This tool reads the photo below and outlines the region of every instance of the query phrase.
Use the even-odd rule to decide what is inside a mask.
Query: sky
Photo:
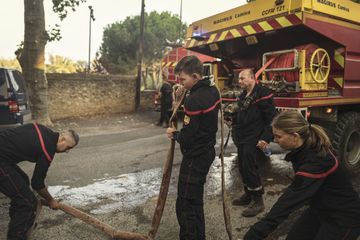
[[[89,52],[89,5],[93,7],[94,11],[95,20],[92,24],[91,45],[91,59],[94,59],[95,55],[101,44],[103,30],[107,25],[115,22],[124,20],[128,16],[135,16],[140,14],[141,8],[141,0],[88,0],[77,8],[76,12],[69,12],[68,17],[61,22],[56,15],[52,11],[52,0],[44,0],[46,28],[51,29],[56,24],[60,24],[62,39],[59,41],[51,42],[46,45],[46,55],[60,55],[75,60],[83,60],[87,61]],[[0,0],[0,58],[11,59],[15,57],[14,52],[17,48],[17,45],[23,40],[24,30],[24,0]],[[247,0],[182,0],[182,21],[189,24],[195,21],[239,6],[244,4]],[[145,0],[145,11],[148,12],[155,10],[159,12],[168,11],[180,15],[180,6],[181,0]]]

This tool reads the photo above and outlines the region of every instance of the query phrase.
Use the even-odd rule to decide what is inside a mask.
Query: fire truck
[[[179,84],[178,76],[174,73],[175,65],[185,56],[194,55],[198,57],[203,63],[204,69],[203,76],[207,77],[211,77],[215,83],[222,92],[229,91],[230,88],[224,83],[228,83],[232,78],[232,74],[225,64],[222,63],[221,59],[219,59],[196,52],[187,49],[183,47],[178,47],[166,52],[161,62],[161,70],[167,73],[167,78],[170,83],[175,87]],[[155,108],[158,112],[160,109],[160,102],[159,95],[158,92],[155,96]]]
[[[267,86],[273,90],[276,107],[280,110],[287,110],[292,109],[300,111],[311,122],[320,124],[327,129],[332,141],[335,152],[352,175],[360,171],[360,5],[349,0],[256,0],[230,10],[193,22],[188,28],[185,48],[220,59],[230,70],[234,72],[247,68],[252,68],[259,73],[259,83]]]
[[[194,55],[198,57],[203,63],[204,67],[204,71],[203,75],[212,77],[219,88],[222,89],[225,87],[224,84],[225,82],[229,81],[231,74],[228,68],[224,65],[220,59],[189,50],[182,47],[179,47],[167,52],[162,60],[161,65],[161,70],[168,72],[168,80],[173,83],[179,83],[179,79],[174,73],[174,69],[177,63],[181,58],[185,56]]]

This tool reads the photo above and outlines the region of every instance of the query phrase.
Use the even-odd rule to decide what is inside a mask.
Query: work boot
[[[232,205],[237,206],[244,206],[248,205],[251,201],[251,196],[246,193],[245,193],[240,197],[238,198],[233,200],[232,203]]]
[[[262,196],[261,195],[259,196],[252,196],[252,200],[251,202],[246,209],[242,212],[242,216],[247,217],[253,217],[260,213],[264,211],[264,204]]]

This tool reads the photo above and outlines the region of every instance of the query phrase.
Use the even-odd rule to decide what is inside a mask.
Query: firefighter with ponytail
[[[287,236],[288,240],[300,240],[310,239],[321,240],[325,239],[330,240],[356,240],[360,235],[360,201],[358,196],[343,169],[341,164],[331,151],[331,144],[329,138],[321,127],[317,125],[308,123],[298,111],[285,111],[276,116],[272,123],[273,134],[275,140],[283,149],[291,151],[286,155],[285,160],[291,162],[295,173],[294,179],[266,216],[261,220],[251,227],[244,237],[245,240],[251,240],[264,239],[282,222],[294,211],[308,204],[308,207],[294,224]]]

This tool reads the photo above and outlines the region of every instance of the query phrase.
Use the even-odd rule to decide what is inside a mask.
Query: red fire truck
[[[174,73],[174,69],[176,65],[181,58],[185,56],[194,55],[198,57],[202,61],[204,65],[204,71],[203,75],[211,77],[215,82],[221,91],[225,91],[230,88],[227,84],[232,77],[232,73],[223,62],[219,59],[186,49],[182,47],[179,47],[167,52],[164,56],[161,63],[161,70],[167,73],[167,78],[172,84],[176,86],[179,82],[178,77]],[[156,94],[155,99],[155,108],[159,110],[159,106],[160,102],[159,99]]]
[[[221,59],[230,70],[247,68],[264,69],[260,78],[260,83],[269,87],[274,91],[276,105],[279,110],[294,109],[302,112],[311,122],[318,123],[327,128],[333,142],[333,146],[338,157],[343,160],[352,174],[360,171],[360,5],[350,1],[336,0],[257,0],[244,5],[192,23],[188,29],[187,38],[185,45],[187,49]]]
[[[222,89],[225,87],[224,84],[226,82],[230,79],[229,73],[229,69],[224,65],[220,59],[189,50],[182,47],[179,47],[167,52],[162,60],[161,65],[161,69],[168,72],[168,80],[174,83],[179,83],[179,81],[174,73],[174,69],[177,63],[181,58],[185,56],[194,55],[198,57],[202,61],[204,65],[204,71],[203,76],[209,76],[213,77],[216,84]]]

